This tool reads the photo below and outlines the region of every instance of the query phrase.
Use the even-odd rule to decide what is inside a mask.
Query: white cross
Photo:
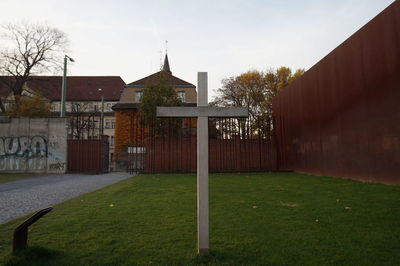
[[[209,214],[208,177],[209,173],[208,134],[208,117],[248,117],[248,110],[244,107],[208,107],[207,92],[208,88],[207,83],[207,72],[198,72],[198,86],[197,107],[157,107],[157,117],[197,117],[197,209],[198,231],[198,253],[204,253],[209,251]]]

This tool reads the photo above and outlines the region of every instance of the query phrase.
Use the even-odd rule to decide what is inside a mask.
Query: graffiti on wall
[[[19,137],[0,137],[0,170],[7,170],[11,171],[18,170],[41,170],[46,169],[47,164],[48,150],[47,138],[43,136],[35,136],[31,137],[25,136],[21,136]]]
[[[66,163],[62,163],[61,161],[57,161],[56,163],[51,164],[50,163],[49,170],[56,171],[62,171],[66,170]]]

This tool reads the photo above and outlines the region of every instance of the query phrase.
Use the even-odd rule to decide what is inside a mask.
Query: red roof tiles
[[[178,87],[187,88],[195,88],[195,85],[192,84],[172,75],[170,72],[164,71],[160,71],[151,75],[133,82],[126,85],[125,87],[142,88],[148,83],[156,82],[159,81],[160,77],[165,78],[165,82],[169,85],[174,88],[180,88]]]
[[[101,94],[98,90],[100,87],[104,96],[104,100],[109,101],[119,101],[121,92],[126,83],[118,76],[67,76],[67,101],[99,101],[101,98]],[[30,89],[39,93],[43,96],[52,101],[61,101],[62,76],[32,76],[26,85]],[[6,90],[0,81],[0,93],[4,95]],[[0,79],[8,79],[11,77],[0,76]]]

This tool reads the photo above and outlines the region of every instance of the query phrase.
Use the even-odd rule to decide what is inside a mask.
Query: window
[[[53,112],[57,112],[58,111],[57,108],[57,103],[52,103],[51,106],[51,111]]]
[[[105,128],[110,128],[111,126],[111,124],[110,119],[106,119],[105,122]]]
[[[183,102],[185,102],[185,91],[178,91],[177,94],[178,94],[178,98]]]
[[[114,129],[115,129],[116,122],[114,121],[116,120],[111,120],[111,128]]]
[[[79,105],[78,103],[71,103],[71,111],[74,112],[78,112],[80,111],[79,108],[80,110]]]
[[[142,91],[137,91],[136,90],[135,99],[136,102],[140,102],[142,97],[143,93]]]
[[[108,112],[112,112],[112,103],[107,103],[106,107],[106,111]]]
[[[110,142],[110,146],[114,146],[114,136],[111,136]]]

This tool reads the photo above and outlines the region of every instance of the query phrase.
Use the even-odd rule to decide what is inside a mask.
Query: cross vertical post
[[[198,72],[198,88],[197,107],[157,107],[157,117],[178,117],[182,118],[189,117],[197,117],[197,205],[198,253],[205,253],[209,252],[209,196],[208,183],[209,179],[208,128],[208,117],[248,117],[248,112],[247,108],[241,107],[208,107],[207,92],[208,88],[207,81],[207,72]]]
[[[197,210],[198,232],[198,252],[203,253],[208,252],[209,248],[209,206],[208,183],[209,168],[208,143],[208,116],[198,116],[197,137],[198,135],[197,148]],[[198,72],[198,92],[197,103],[198,107],[208,107],[207,90],[207,72]]]

